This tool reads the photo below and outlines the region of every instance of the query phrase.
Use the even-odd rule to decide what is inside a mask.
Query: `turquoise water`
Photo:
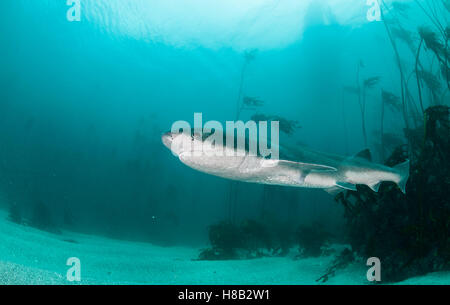
[[[6,212],[21,211],[18,227],[7,226],[8,230],[19,230],[17,241],[12,240],[0,254],[0,261],[63,274],[66,266],[58,267],[56,261],[33,265],[30,259],[14,259],[15,247],[22,253],[52,250],[21,243],[33,237],[21,231],[36,228],[59,240],[74,239],[81,244],[88,237],[146,244],[146,255],[150,261],[153,247],[183,247],[181,260],[197,259],[201,249],[210,246],[210,226],[226,220],[237,225],[250,219],[270,225],[272,231],[296,231],[298,226],[317,224],[327,232],[333,232],[332,244],[349,244],[343,206],[323,190],[265,186],[257,184],[237,183],[198,172],[180,163],[161,143],[161,136],[175,121],[184,120],[193,123],[195,113],[202,113],[204,121],[216,120],[223,123],[236,119],[237,110],[247,97],[259,100],[260,104],[242,108],[238,116],[246,122],[256,114],[282,118],[293,125],[290,133],[280,132],[280,141],[294,145],[307,145],[324,152],[350,156],[370,147],[374,161],[383,163],[397,145],[407,143],[403,128],[421,125],[420,93],[424,108],[435,105],[449,105],[448,80],[440,68],[448,54],[448,40],[441,39],[444,57],[438,58],[424,41],[417,57],[421,37],[416,28],[425,26],[441,36],[449,22],[448,1],[381,1],[383,15],[378,16],[377,4],[367,5],[365,0],[282,1],[270,0],[233,1],[81,0],[69,5],[62,1],[3,0],[0,4],[0,186],[0,205]],[[160,283],[224,283],[213,276],[184,276],[178,282],[170,278],[165,267],[160,267]],[[408,103],[406,124],[402,107],[382,107],[382,91],[413,97]],[[146,282],[148,278],[121,270],[120,277],[109,281],[104,274],[96,271],[87,283],[108,282]],[[423,83],[419,94],[416,78],[416,57],[421,61],[419,69],[429,71],[437,87],[432,90]],[[273,265],[287,271],[299,252],[295,241],[289,254]],[[365,282],[365,263],[361,271],[357,267],[340,279],[347,283]],[[278,283],[308,283],[321,273],[317,271],[299,280],[291,273]],[[69,241],[74,250],[61,250],[58,260],[87,253]],[[274,279],[262,274],[236,283],[277,283]],[[107,255],[115,244],[102,247],[99,241],[98,256]],[[265,265],[256,261],[248,270],[260,270]],[[147,260],[137,255],[135,268]],[[89,243],[88,257],[94,257],[94,246]],[[364,102],[364,136],[360,104]],[[27,272],[32,279],[32,270],[23,272],[23,282],[27,282]],[[391,136],[380,144],[381,133]],[[231,264],[240,263],[241,257],[234,257]],[[404,76],[399,75],[399,58]],[[262,256],[270,261],[272,254]]]

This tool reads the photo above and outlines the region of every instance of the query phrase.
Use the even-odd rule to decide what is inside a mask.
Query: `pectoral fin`
[[[308,163],[297,162],[285,160],[280,160],[278,164],[282,166],[293,168],[300,171],[299,180],[300,183],[304,183],[307,176],[312,172],[333,172],[338,170],[334,167],[324,165]]]
[[[344,182],[336,182],[336,186],[340,187],[340,188],[348,190],[355,191],[357,190],[355,185],[350,183]]]
[[[374,192],[378,192],[379,190],[379,188],[381,184],[381,182],[379,182],[374,184],[368,185]]]
[[[333,187],[325,189],[324,190],[328,193],[335,196],[344,191],[344,189],[336,186],[337,187]]]

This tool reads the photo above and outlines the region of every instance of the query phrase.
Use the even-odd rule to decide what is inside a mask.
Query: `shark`
[[[241,148],[242,151],[238,151],[237,145],[226,146],[225,136],[223,143],[211,143],[211,138],[206,134],[166,132],[162,136],[162,143],[184,164],[193,169],[207,174],[237,181],[271,185],[322,189],[334,195],[346,190],[357,191],[356,185],[365,185],[377,193],[381,183],[387,181],[395,183],[403,193],[406,193],[406,186],[409,176],[409,170],[410,164],[409,160],[392,167],[372,162],[370,150],[366,149],[350,157],[316,151],[304,145],[280,145],[278,159],[272,159],[262,156],[259,152],[255,154],[249,154],[247,149]],[[208,154],[202,152],[195,154],[192,147],[205,144],[212,145],[217,149],[225,151],[232,149],[232,154],[225,153],[220,155]],[[183,141],[190,142],[191,146],[182,145]]]

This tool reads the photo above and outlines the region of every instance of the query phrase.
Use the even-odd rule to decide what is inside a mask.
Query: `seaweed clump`
[[[282,256],[287,255],[294,242],[293,233],[287,227],[282,225],[277,227],[267,225],[255,220],[243,220],[239,225],[228,221],[223,221],[209,227],[209,238],[211,247],[202,250],[199,256],[199,260],[221,260],[244,259],[249,259],[267,256]]]
[[[236,250],[242,247],[242,241],[240,235],[240,228],[232,223],[227,221],[224,221],[217,224],[211,225],[209,228],[209,239],[212,247],[202,250],[199,256],[199,260],[221,260],[234,259],[238,256]]]
[[[424,125],[416,130],[407,130],[409,146],[399,146],[385,163],[389,166],[393,166],[409,158],[411,162],[410,175],[405,195],[392,183],[382,183],[378,194],[364,186],[358,186],[358,190],[339,194],[335,199],[344,205],[346,222],[349,233],[349,240],[354,251],[364,257],[378,257],[382,263],[384,281],[398,281],[411,277],[437,271],[450,270],[450,176],[450,139],[449,106],[435,106],[425,110]]]
[[[346,248],[339,254],[335,258],[327,269],[324,275],[323,275],[316,280],[316,282],[324,283],[328,281],[330,277],[331,277],[335,276],[336,272],[345,268],[355,261],[354,253],[350,250],[351,249]]]
[[[220,222],[209,227],[209,238],[211,247],[202,250],[199,256],[198,260],[221,260],[250,259],[264,257],[284,256],[288,255],[291,249],[298,246],[300,254],[296,257],[316,257],[327,253],[330,240],[332,235],[317,223],[310,225],[300,225],[297,230],[285,223],[274,221],[267,223],[255,220],[247,219],[238,224],[227,221]]]
[[[288,135],[293,135],[297,129],[301,128],[298,121],[296,120],[290,120],[280,116],[274,115],[254,114],[251,118],[251,120],[258,122],[263,121],[267,121],[269,122],[274,121],[278,121],[280,130],[281,131]]]

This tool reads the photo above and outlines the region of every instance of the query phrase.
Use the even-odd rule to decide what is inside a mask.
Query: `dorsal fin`
[[[365,159],[369,161],[372,161],[372,158],[371,153],[369,149],[366,149],[356,154],[354,157],[357,157]]]

